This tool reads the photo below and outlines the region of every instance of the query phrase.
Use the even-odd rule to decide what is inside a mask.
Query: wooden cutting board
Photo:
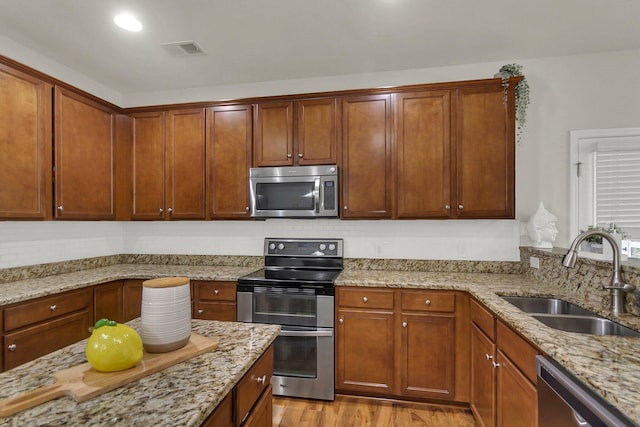
[[[55,383],[37,389],[12,398],[0,401],[0,417],[6,417],[62,396],[71,396],[78,402],[84,401],[179,363],[217,348],[219,342],[191,332],[190,341],[183,347],[177,350],[165,353],[144,353],[142,361],[132,368],[116,372],[98,372],[86,363],[54,373]]]

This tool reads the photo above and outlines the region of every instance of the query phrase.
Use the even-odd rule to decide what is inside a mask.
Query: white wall
[[[568,247],[573,236],[569,236],[569,131],[577,129],[640,127],[640,50],[633,50],[551,58],[527,59],[508,58],[503,61],[438,68],[264,83],[172,92],[121,94],[122,106],[155,104],[344,89],[487,78],[492,76],[502,64],[516,62],[522,64],[531,88],[531,103],[523,139],[516,151],[516,217],[524,224],[542,201],[547,209],[558,217],[559,235],[555,243],[560,247]],[[513,229],[519,230],[517,222],[491,221],[474,222],[452,221],[335,221],[337,228],[329,228],[327,233],[348,239],[345,244],[348,257],[379,257],[454,259],[503,259],[516,252],[521,239],[513,238]],[[255,245],[266,235],[278,236],[288,234],[291,230],[309,235],[317,232],[315,227],[323,227],[322,222],[305,223],[297,228],[264,222],[208,222],[197,225],[184,223],[117,223],[114,227],[122,227],[123,251],[171,253],[171,248],[206,248],[202,235],[219,239],[213,252],[223,253],[233,247],[236,254],[260,255],[261,245]],[[5,255],[30,263],[41,263],[43,258],[15,249],[21,239],[21,230],[36,226],[45,242],[54,243],[62,222],[43,223],[0,223],[0,266],[21,265],[6,261]],[[17,60],[93,93],[102,86],[62,66],[54,66],[47,59],[25,54]],[[15,227],[18,231],[9,247],[9,255],[3,234]],[[241,236],[240,242],[229,246],[228,231]],[[100,246],[106,256],[113,246],[105,241]],[[529,244],[526,232],[522,230],[522,245]],[[104,223],[92,223],[101,231]],[[377,240],[387,242],[376,249]],[[511,224],[511,230],[505,232],[505,223]],[[112,96],[110,100],[114,103],[120,96]],[[70,230],[81,233],[85,227]],[[80,235],[72,241],[84,241]],[[443,233],[456,236],[450,240]],[[31,241],[27,234],[23,240]]]

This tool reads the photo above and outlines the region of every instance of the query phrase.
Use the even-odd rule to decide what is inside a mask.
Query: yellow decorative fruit
[[[134,367],[143,357],[143,345],[142,340],[138,333],[131,327],[106,319],[101,319],[95,323],[92,334],[87,341],[86,352],[87,360],[94,369],[104,372],[112,372],[124,370]]]

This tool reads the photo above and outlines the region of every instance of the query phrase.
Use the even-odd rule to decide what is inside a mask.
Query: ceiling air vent
[[[164,43],[160,45],[173,56],[183,57],[186,56],[202,55],[206,55],[206,52],[194,41],[183,41],[179,42]]]

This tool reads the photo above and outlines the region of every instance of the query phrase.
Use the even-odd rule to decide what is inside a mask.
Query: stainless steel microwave
[[[316,166],[250,168],[250,212],[252,217],[265,218],[302,218],[325,217],[338,217],[338,165],[320,165]]]

